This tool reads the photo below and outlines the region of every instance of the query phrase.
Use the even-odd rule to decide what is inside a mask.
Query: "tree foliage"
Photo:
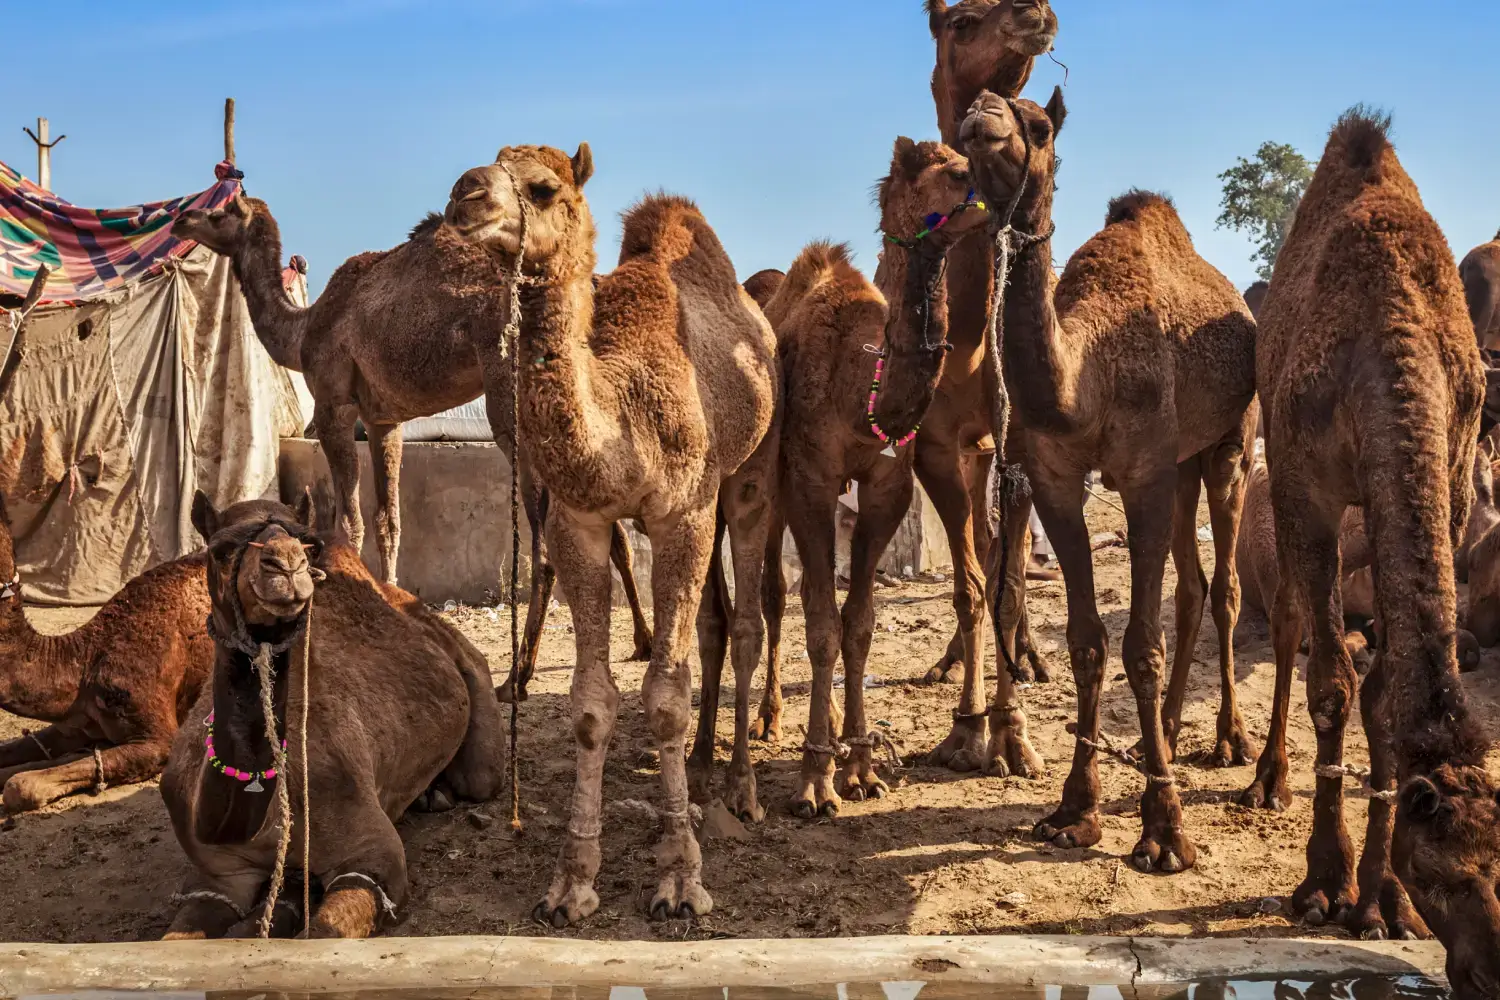
[[[1291,146],[1267,141],[1262,144],[1252,160],[1240,157],[1237,164],[1218,176],[1223,183],[1222,210],[1217,221],[1218,227],[1247,232],[1259,243],[1251,259],[1258,263],[1258,274],[1263,279],[1270,280],[1276,258],[1287,236],[1299,202],[1313,174],[1313,165]]]

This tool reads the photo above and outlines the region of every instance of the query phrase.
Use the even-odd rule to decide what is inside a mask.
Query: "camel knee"
[[[1128,680],[1134,693],[1140,698],[1159,698],[1165,662],[1159,630],[1145,623],[1132,623],[1127,629],[1122,644],[1122,656]]]
[[[617,693],[612,692],[599,703],[587,705],[575,705],[573,713],[573,730],[575,739],[580,748],[587,750],[596,750],[606,745],[612,733],[617,710],[619,697]]]
[[[970,631],[979,624],[977,590],[956,579],[953,600],[953,605],[958,622],[958,626],[961,631]]]
[[[748,676],[758,663],[765,639],[765,626],[759,615],[743,617],[734,623],[732,636],[733,648],[737,654],[733,657],[737,678],[742,671]]]
[[[685,663],[661,671],[654,662],[648,670],[642,693],[642,700],[648,729],[660,744],[681,739],[687,730],[691,713],[690,677]]]

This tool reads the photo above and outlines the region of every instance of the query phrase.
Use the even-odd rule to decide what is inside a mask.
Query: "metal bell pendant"
[[[259,779],[254,779],[245,787],[245,791],[251,793],[260,793],[264,791],[263,787],[260,783]]]
[[[886,448],[880,453],[884,457],[889,457],[893,458],[898,457],[893,444],[888,444]]]

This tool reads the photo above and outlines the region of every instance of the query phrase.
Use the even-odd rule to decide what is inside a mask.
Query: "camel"
[[[1264,303],[1266,295],[1269,289],[1269,283],[1262,280],[1254,283],[1245,290],[1243,297],[1253,316],[1257,318]]]
[[[593,173],[592,153],[584,143],[572,157],[549,147],[507,147],[492,164],[468,170],[454,185],[444,218],[456,235],[488,250],[520,286],[520,445],[553,499],[547,523],[549,548],[574,621],[577,653],[571,700],[578,759],[571,817],[552,884],[533,916],[560,927],[596,910],[603,769],[620,697],[609,668],[608,525],[625,516],[642,520],[653,547],[654,645],[641,692],[646,722],[658,745],[662,784],[662,834],[657,846],[659,882],[649,908],[653,919],[707,914],[714,904],[702,881],[701,853],[690,824],[685,742],[691,706],[688,649],[694,612],[699,609],[700,651],[719,640],[706,626],[717,616],[709,570],[721,520],[729,533],[736,586],[731,655],[738,688],[747,690],[764,641],[759,590],[776,483],[774,335],[754,301],[736,281],[732,265],[698,207],[680,196],[649,195],[624,215],[619,266],[594,284],[595,228],[582,189]]]
[[[1494,239],[1471,250],[1464,258],[1459,268],[1467,305],[1480,347],[1489,350],[1500,349],[1500,231]]]
[[[509,299],[492,288],[491,266],[483,253],[453,237],[434,213],[412,230],[409,240],[393,249],[356,255],[334,271],[323,294],[307,308],[294,305],[281,284],[281,242],[278,225],[265,202],[241,194],[219,209],[185,211],[173,224],[173,235],[200,243],[231,260],[259,339],[276,363],[304,374],[315,401],[313,426],[329,463],[343,533],[357,552],[364,542],[354,421],[359,418],[366,428],[375,476],[381,580],[395,586],[400,535],[399,484],[403,421],[438,413],[484,394],[496,443],[511,455],[509,370],[498,351]],[[523,463],[518,475],[532,538],[532,574],[521,676],[507,681],[498,692],[508,701],[514,689],[522,699],[534,666],[555,576],[541,549],[546,496]],[[622,527],[614,528],[612,555],[635,619],[636,660],[649,655],[650,635],[634,582],[629,544]]]
[[[193,523],[206,540],[215,656],[212,673],[173,747],[160,787],[178,839],[194,867],[167,939],[238,937],[254,934],[267,903],[265,887],[275,865],[279,827],[288,822],[293,828],[286,864],[319,904],[305,915],[293,891],[272,904],[271,933],[286,937],[303,922],[310,937],[367,937],[398,913],[408,893],[405,851],[393,821],[434,786],[457,798],[484,800],[494,796],[502,782],[501,724],[485,660],[453,628],[403,594],[407,609],[394,608],[350,545],[324,545],[312,532],[312,501],[306,496],[296,510],[268,501],[241,502],[221,512],[200,492],[193,505]],[[279,774],[262,707],[263,695],[273,702],[274,724],[287,754],[288,774]],[[272,692],[266,696],[250,654],[271,655]],[[291,816],[283,815],[271,791],[279,781],[289,782]],[[311,857],[301,852],[302,834],[310,831]],[[301,810],[305,786],[311,813]]]
[[[1255,325],[1239,292],[1200,256],[1168,199],[1135,190],[1110,203],[1104,229],[1075,253],[1054,289],[1050,258],[1057,133],[1067,114],[1058,88],[1047,106],[982,94],[963,125],[963,137],[977,186],[991,207],[1015,205],[1000,234],[1017,248],[1003,312],[1003,365],[1037,511],[1058,554],[1068,594],[1068,646],[1078,690],[1077,745],[1060,808],[1036,826],[1037,836],[1069,848],[1099,843],[1097,752],[1102,746],[1098,717],[1108,636],[1096,607],[1089,533],[1083,516],[1085,475],[1096,468],[1122,496],[1129,530],[1132,597],[1121,654],[1140,717],[1146,788],[1142,802],[1143,835],[1131,855],[1135,867],[1176,873],[1194,865],[1196,850],[1183,826],[1159,697],[1165,656],[1160,617],[1162,582],[1169,549],[1179,564],[1177,672],[1189,666],[1203,599],[1194,517],[1201,483],[1207,483],[1217,556],[1211,596],[1225,684],[1215,752],[1230,763],[1248,753],[1248,740],[1233,697],[1232,631],[1240,602],[1232,552],[1243,500],[1245,453],[1253,426]],[[1003,670],[998,702],[1009,694]]]
[[[779,693],[778,658],[782,603],[781,544],[783,523],[789,524],[803,563],[803,597],[813,675],[812,704],[800,779],[790,807],[801,818],[836,814],[841,799],[881,798],[889,789],[875,772],[873,757],[884,741],[866,726],[863,678],[874,625],[873,587],[877,565],[912,501],[914,449],[908,446],[932,400],[944,366],[948,324],[944,268],[948,250],[967,232],[982,227],[987,215],[975,202],[966,160],[947,146],[901,138],[895,142],[890,172],[879,184],[881,227],[887,242],[873,284],[852,265],[846,247],[814,242],[802,252],[764,309],[775,332],[784,388],[779,502],[766,559],[765,587],[771,667],[765,694]],[[838,499],[850,479],[859,484],[859,507],[853,536],[849,594],[840,613],[836,602],[834,525]],[[842,654],[845,679],[841,738],[831,731],[833,674]],[[714,718],[705,697],[695,749],[711,760]],[[837,758],[844,758],[841,778],[833,780]],[[746,735],[736,726],[737,755]]]
[[[1308,703],[1318,734],[1314,825],[1308,848],[1308,875],[1292,896],[1297,912],[1310,921],[1341,920],[1355,933],[1371,937],[1420,935],[1424,920],[1448,948],[1448,974],[1456,997],[1493,996],[1500,985],[1500,915],[1493,874],[1500,862],[1495,781],[1484,771],[1485,742],[1467,708],[1458,671],[1454,551],[1462,537],[1473,499],[1472,476],[1485,383],[1484,370],[1451,251],[1387,138],[1389,119],[1356,106],[1338,119],[1279,258],[1262,315],[1257,361],[1281,577],[1271,618],[1277,666],[1277,713],[1284,718],[1296,645],[1309,618]],[[1372,796],[1363,858],[1356,869],[1343,818],[1345,726],[1353,708],[1356,678],[1344,644],[1337,541],[1345,509],[1362,506],[1375,570],[1379,634],[1376,663],[1360,691],[1360,709],[1370,742]],[[1245,804],[1274,807],[1285,803],[1286,757],[1278,742],[1270,740]]]
[[[1475,499],[1456,566],[1456,575],[1468,584],[1466,627],[1473,635],[1477,646],[1488,647],[1500,645],[1500,512],[1496,503],[1493,472],[1487,449],[1481,446],[1476,457],[1473,480]],[[1473,669],[1461,654],[1460,669]]]
[[[5,807],[12,814],[34,809],[78,791],[149,780],[162,770],[179,724],[209,672],[213,654],[204,624],[209,608],[204,558],[197,555],[165,563],[128,582],[90,621],[67,635],[41,635],[26,619],[8,516],[0,508],[0,625],[0,709],[51,724],[37,731],[0,743],[0,779]],[[0,398],[7,394],[25,348],[25,318],[39,299],[46,276],[42,272],[16,315],[16,338],[0,376]]]
[[[915,472],[947,531],[954,574],[954,607],[958,625],[945,653],[927,674],[928,681],[946,680],[961,667],[962,688],[952,730],[932,755],[933,762],[961,772],[979,770],[994,774],[1005,770],[1000,748],[1012,740],[1008,730],[991,725],[992,738],[986,746],[986,709],[983,696],[984,617],[981,600],[986,588],[983,568],[989,559],[990,529],[984,497],[995,445],[983,364],[985,334],[993,279],[993,261],[988,241],[977,233],[951,249],[948,268],[949,357],[935,397],[916,440]],[[1050,50],[1058,32],[1058,19],[1047,0],[924,0],[937,55],[931,85],[942,142],[960,150],[960,126],[972,102],[984,90],[1015,98],[1029,80],[1035,58]],[[1052,670],[1032,640],[1023,600],[1029,549],[1025,539],[1031,504],[1023,499],[1005,517],[1012,534],[1005,544],[1011,563],[1005,568],[1007,604],[996,645],[1023,680],[1048,680]],[[1005,448],[1019,458],[1021,444],[1014,427]]]

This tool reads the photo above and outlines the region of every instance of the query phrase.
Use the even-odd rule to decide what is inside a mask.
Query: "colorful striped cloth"
[[[74,206],[37,186],[0,161],[0,292],[24,297],[40,263],[53,268],[42,302],[80,303],[159,272],[167,259],[186,255],[196,244],[172,237],[169,224],[185,210],[223,206],[241,190],[238,171],[226,160],[215,168],[217,183],[206,191],[172,200],[116,209],[88,209]]]

